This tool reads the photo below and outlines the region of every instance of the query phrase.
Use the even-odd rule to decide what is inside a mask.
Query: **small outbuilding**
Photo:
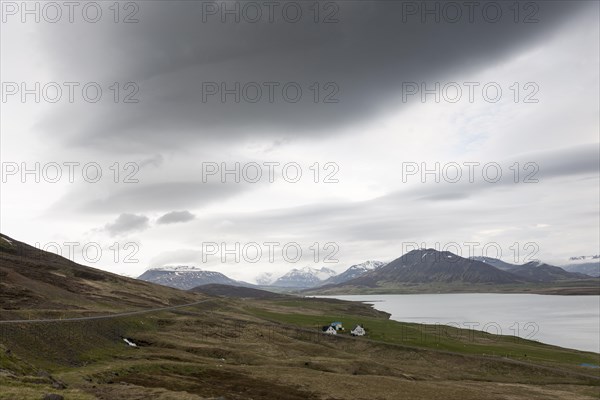
[[[336,321],[338,322],[333,322],[329,325],[331,326],[337,331],[344,330],[342,322]]]

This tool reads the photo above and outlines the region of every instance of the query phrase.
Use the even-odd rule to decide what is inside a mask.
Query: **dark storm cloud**
[[[118,216],[114,222],[106,224],[104,229],[112,236],[122,235],[127,233],[146,230],[149,226],[149,218],[143,215],[127,214],[126,213]]]
[[[188,211],[172,211],[162,216],[157,220],[157,224],[166,224],[179,223],[188,222],[194,219],[196,216]]]
[[[402,82],[442,80],[457,72],[476,71],[547,37],[563,21],[586,6],[586,2],[532,2],[539,6],[538,23],[515,23],[507,2],[495,2],[502,5],[503,15],[497,23],[487,22],[478,11],[472,23],[465,14],[457,24],[445,21],[422,23],[419,15],[408,16],[403,23],[403,8],[407,2],[397,1],[338,2],[337,23],[315,23],[308,15],[297,23],[284,22],[280,15],[274,23],[220,22],[218,15],[203,23],[202,2],[177,2],[154,1],[140,3],[139,24],[72,24],[61,26],[42,26],[45,35],[39,50],[48,53],[50,68],[58,75],[66,77],[78,70],[77,79],[105,82],[135,82],[140,87],[138,104],[69,104],[39,123],[39,129],[57,135],[72,144],[112,147],[117,142],[123,148],[145,149],[151,151],[159,146],[177,148],[189,145],[190,141],[233,141],[244,137],[281,139],[299,134],[319,135],[373,116],[391,106],[397,109],[401,100]],[[275,102],[262,101],[252,104],[245,101],[221,103],[215,95],[203,103],[203,82],[227,82],[230,88],[236,82],[281,82],[279,89],[287,82],[297,82],[303,90],[301,101],[292,104],[283,100],[278,88]],[[328,81],[338,86],[337,103],[313,103],[313,93],[308,87],[320,81],[320,99],[336,87],[323,88]],[[521,20],[530,14],[522,9]]]

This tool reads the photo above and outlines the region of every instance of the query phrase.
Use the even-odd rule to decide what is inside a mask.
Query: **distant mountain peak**
[[[360,277],[369,272],[377,269],[387,264],[380,261],[369,260],[362,263],[350,266],[347,270],[338,275],[331,277],[323,282],[322,281],[322,285],[340,284],[353,279]]]
[[[271,284],[275,281],[275,277],[273,273],[271,272],[266,272],[259,275],[255,278],[257,284],[260,285],[267,286]]]
[[[308,266],[300,268],[294,268],[271,284],[274,286],[298,288],[308,288],[316,286],[321,282],[331,277],[337,275],[335,271],[326,267],[317,268]]]
[[[197,267],[183,266],[165,266],[167,267],[151,268],[138,277],[138,279],[154,283],[185,290],[208,284],[221,284],[235,286],[244,286],[249,287],[254,286],[248,283],[234,280],[219,272],[203,270]]]

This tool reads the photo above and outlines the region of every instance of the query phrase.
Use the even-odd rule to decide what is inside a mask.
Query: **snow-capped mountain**
[[[383,262],[370,260],[362,263],[351,266],[347,270],[340,274],[332,277],[322,282],[322,285],[331,284],[338,284],[359,277],[372,270],[374,270],[383,266],[387,264]]]
[[[273,273],[267,272],[261,274],[255,278],[256,282],[258,285],[267,286],[273,283],[276,279]]]
[[[307,266],[301,269],[293,269],[275,281],[271,286],[294,288],[308,288],[317,286],[323,281],[328,279],[336,275],[336,272],[331,269],[324,267],[318,269]]]
[[[190,266],[167,266],[147,270],[143,274],[138,277],[138,279],[180,289],[187,290],[199,286],[209,284],[222,284],[236,286],[244,286],[248,287],[253,286],[248,283],[234,280],[221,273],[214,271],[206,271],[196,267]]]

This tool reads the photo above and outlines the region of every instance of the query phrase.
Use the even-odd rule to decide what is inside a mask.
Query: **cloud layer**
[[[34,163],[94,162],[102,167],[102,180],[90,184],[78,170],[73,181],[47,182],[40,171],[38,182],[19,173],[9,177],[2,190],[2,231],[25,242],[97,241],[107,248],[117,241],[138,243],[137,263],[125,265],[106,256],[101,267],[135,276],[149,266],[177,263],[202,264],[202,243],[299,243],[305,251],[301,266],[322,263],[325,243],[338,244],[336,269],[369,259],[390,259],[400,255],[403,243],[499,242],[506,249],[518,241],[523,262],[523,244],[538,243],[540,259],[557,263],[574,255],[596,253],[599,236],[598,177],[599,41],[598,3],[585,1],[522,2],[517,16],[510,2],[480,1],[471,21],[467,8],[455,23],[448,2],[320,2],[317,17],[306,2],[295,2],[303,7],[301,20],[290,23],[277,8],[273,20],[220,19],[223,7],[249,7],[240,2],[139,1],[138,23],[113,23],[109,9],[101,22],[20,24],[20,18],[3,23],[1,36],[3,81],[98,83],[104,91],[102,101],[21,102],[18,95],[3,104],[1,159],[31,168]],[[279,272],[295,267],[278,256],[275,262],[247,263],[223,262],[215,256],[207,266],[248,281],[263,271]],[[462,98],[449,102],[452,92],[407,95],[407,90],[442,87],[462,86]],[[423,172],[458,164],[462,179],[455,182]],[[487,163],[500,166],[502,178],[492,183],[481,170]],[[262,180],[251,182],[244,167],[262,165]],[[502,88],[498,102],[486,100],[485,84]],[[298,181],[291,180],[284,166],[293,164],[299,168]],[[412,6],[440,9],[440,20]],[[221,170],[207,178],[205,165],[217,165]],[[468,82],[476,83],[473,102],[468,99]],[[321,250],[317,262],[310,248],[316,242]],[[467,178],[472,163],[479,163],[472,181]],[[496,6],[502,9],[498,21],[492,21]],[[420,169],[406,176],[408,164]],[[295,101],[298,87],[303,94]],[[125,103],[126,96],[138,102]]]

